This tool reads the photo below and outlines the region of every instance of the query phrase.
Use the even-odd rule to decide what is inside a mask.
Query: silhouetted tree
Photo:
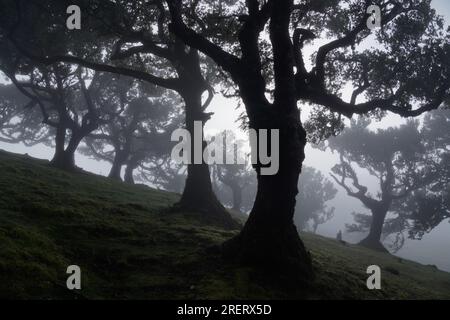
[[[408,223],[405,228],[408,232],[409,238],[421,239],[424,234],[429,232],[443,221],[450,218],[450,109],[441,109],[431,112],[425,116],[421,132],[427,151],[425,165],[431,168],[437,173],[436,178],[429,184],[417,190],[412,191],[404,202],[399,203],[394,207],[400,216],[409,218]]]
[[[73,69],[66,65],[59,64],[48,67],[36,64],[23,56],[21,60],[17,57],[14,65],[8,63],[7,59],[0,60],[0,68],[12,82],[19,91],[31,101],[29,105],[39,110],[41,115],[42,123],[51,128],[54,133],[55,151],[51,164],[56,167],[67,170],[75,170],[75,152],[83,138],[98,128],[102,120],[99,114],[100,105],[96,95],[103,82],[99,73],[91,74],[80,67]],[[30,130],[37,128],[29,121],[21,123],[28,125]],[[18,79],[18,75],[25,75],[26,79]],[[41,141],[36,133],[35,142]],[[24,131],[18,126],[19,131]],[[86,85],[88,79],[90,84]]]
[[[102,99],[109,102],[101,112],[108,114],[110,120],[103,123],[97,131],[89,135],[86,140],[86,147],[81,149],[83,153],[108,162],[112,164],[109,177],[121,181],[121,173],[123,166],[126,166],[125,175],[126,182],[133,183],[133,172],[148,155],[163,152],[170,154],[168,141],[173,130],[180,126],[179,111],[173,98],[169,98],[160,90],[155,90],[154,86],[129,78],[121,78],[111,82],[109,86],[101,92]]]
[[[254,196],[256,184],[255,183],[255,177],[250,169],[249,160],[245,151],[245,141],[238,139],[234,133],[228,129],[220,133],[220,138],[223,139],[223,155],[229,160],[233,160],[233,163],[215,164],[213,166],[212,172],[214,184],[214,189],[221,201],[227,206],[236,212],[247,211],[249,204],[251,205],[254,200]],[[216,136],[212,143],[218,143],[219,136]]]
[[[8,18],[2,24],[5,41],[30,59],[45,64],[53,64],[59,62],[71,63],[99,71],[120,74],[142,80],[176,92],[183,98],[185,113],[186,129],[193,135],[194,121],[201,121],[203,126],[212,114],[205,112],[214,95],[214,91],[206,78],[205,65],[195,48],[187,46],[178,38],[170,35],[167,28],[169,15],[162,0],[148,3],[138,1],[133,3],[123,0],[112,2],[107,1],[97,2],[79,0],[78,4],[84,13],[83,28],[76,33],[71,33],[65,29],[65,8],[71,3],[67,1],[44,1],[39,3],[19,1],[6,1],[3,10],[8,13]],[[202,212],[205,219],[229,228],[237,228],[238,224],[234,221],[213,193],[208,165],[204,163],[196,164],[192,161],[188,168],[188,176],[183,194],[177,206],[180,210]],[[63,45],[51,46],[55,39],[61,40]],[[61,22],[62,28],[54,26],[56,20]],[[46,15],[50,15],[52,19],[41,19]],[[208,92],[208,97],[203,99],[204,92]]]
[[[9,1],[0,10],[7,13],[1,23],[1,41],[11,44],[34,60],[49,64],[62,61],[94,69],[132,76],[178,92],[186,103],[186,126],[191,132],[194,119],[204,122],[209,118],[205,110],[210,99],[202,104],[202,93],[210,89],[202,68],[200,50],[225,71],[224,76],[237,87],[236,93],[244,101],[250,129],[280,129],[280,169],[276,175],[269,176],[261,175],[261,163],[256,164],[258,191],[253,209],[242,232],[223,246],[224,256],[292,276],[300,280],[309,280],[312,276],[311,260],[293,223],[298,181],[304,156],[306,134],[300,119],[298,101],[322,107],[324,115],[333,113],[348,117],[358,114],[383,115],[387,110],[402,116],[415,116],[437,108],[448,95],[449,83],[449,45],[442,21],[430,7],[430,1],[373,1],[381,10],[381,30],[371,30],[367,28],[369,2],[352,0],[302,1],[249,0],[245,1],[196,1],[166,0],[171,15],[162,1],[148,3],[123,1],[103,2],[79,1],[89,18],[100,15],[101,19],[86,19],[84,28],[90,32],[70,33],[62,27],[55,26],[55,20],[62,15],[57,12],[69,1],[41,1],[37,14],[23,8],[24,1]],[[212,219],[229,226],[233,224],[213,194],[208,167],[204,163],[190,166],[181,205],[210,215]],[[326,42],[315,50],[311,69],[304,59],[304,46],[319,36]],[[61,34],[71,40],[51,47],[49,39],[64,39],[54,34]],[[365,50],[363,45],[371,33],[377,45]],[[342,97],[343,91],[350,86],[355,90],[347,102]],[[49,19],[41,19],[47,10],[52,13]],[[108,64],[111,57],[121,61]],[[107,20],[107,28],[101,24]]]
[[[374,1],[381,8],[381,30],[369,30],[366,23],[370,15],[366,13],[369,3],[365,1],[264,1],[198,1],[197,10],[193,10],[186,0],[167,0],[173,19],[169,29],[188,45],[199,50],[211,58],[223,69],[238,88],[238,93],[245,105],[250,127],[256,129],[280,129],[280,170],[275,176],[260,175],[260,165],[255,166],[258,178],[258,191],[253,209],[242,232],[224,246],[224,256],[277,271],[282,266],[283,272],[295,275],[304,280],[312,275],[311,260],[300,239],[292,221],[294,213],[298,179],[304,157],[306,134],[300,121],[297,101],[323,106],[325,113],[337,113],[348,117],[357,114],[393,112],[402,116],[415,116],[438,107],[449,93],[449,45],[444,35],[442,20],[430,7],[430,1]],[[303,58],[305,42],[320,37],[334,38],[315,50],[315,56],[309,69]],[[372,34],[380,49],[363,50],[360,46]],[[346,84],[351,84],[354,89],[350,101],[344,101],[340,95]],[[357,102],[362,93],[365,97],[365,102]]]
[[[418,127],[418,122],[409,121],[405,124],[395,128],[373,131],[368,128],[370,121],[366,119],[361,119],[352,122],[351,127],[338,136],[329,140],[329,145],[332,150],[339,152],[341,162],[332,168],[332,176],[337,183],[344,188],[349,196],[359,199],[371,212],[370,218],[362,214],[354,214],[358,225],[349,226],[349,231],[361,231],[369,227],[369,232],[366,238],[359,243],[374,250],[387,251],[380,241],[383,233],[383,227],[386,221],[387,228],[385,235],[390,234],[399,229],[404,230],[407,220],[411,218],[411,212],[402,213],[395,209],[395,204],[402,204],[409,196],[417,199],[416,193],[431,187],[439,181],[440,175],[436,167],[430,165],[430,146],[425,141]],[[368,188],[361,183],[356,172],[355,165],[365,170],[379,181],[379,191],[376,195],[372,195],[368,192]],[[389,211],[397,217],[386,220]],[[353,186],[347,183],[349,179]],[[397,239],[396,246],[400,244]]]

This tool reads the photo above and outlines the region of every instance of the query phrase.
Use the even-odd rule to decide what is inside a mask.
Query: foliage
[[[410,121],[398,127],[373,131],[368,128],[369,121],[363,118],[352,122],[351,126],[339,136],[329,140],[329,148],[339,153],[341,162],[333,167],[333,177],[337,183],[345,189],[348,195],[358,199],[373,212],[382,206],[384,211],[389,211],[389,215],[384,224],[383,233],[385,239],[388,235],[393,235],[392,249],[397,250],[404,244],[403,232],[409,232],[410,237],[421,237],[424,233],[429,232],[448,216],[448,153],[448,110],[438,110],[427,115],[421,128],[418,122]],[[362,185],[355,168],[365,169],[371,176],[379,181],[377,194],[371,195],[366,186]],[[347,230],[360,232],[369,230],[372,223],[371,217],[358,213],[354,213],[356,225],[349,225]],[[351,181],[352,187],[347,184],[347,180]]]

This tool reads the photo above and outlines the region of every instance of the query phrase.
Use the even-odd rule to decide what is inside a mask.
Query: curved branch
[[[179,83],[178,79],[172,78],[161,78],[143,71],[135,70],[132,69],[105,64],[88,61],[82,58],[68,55],[58,55],[47,57],[37,56],[26,51],[10,36],[10,40],[15,46],[21,54],[30,59],[46,65],[48,65],[60,62],[70,63],[82,66],[94,70],[133,77],[137,79],[143,80],[168,89],[177,90],[179,89]]]
[[[169,31],[173,33],[185,42],[186,44],[199,50],[210,57],[220,66],[225,70],[235,76],[240,70],[240,59],[233,55],[225,51],[217,45],[202,36],[189,27],[183,22],[180,10],[181,6],[181,0],[167,0],[167,1],[172,19],[172,21],[169,25]]]

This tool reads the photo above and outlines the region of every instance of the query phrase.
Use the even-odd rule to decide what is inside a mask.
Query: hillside
[[[218,254],[207,249],[231,237],[234,233],[203,224],[200,219],[180,213],[173,213],[167,209],[177,200],[177,195],[140,186],[132,186],[111,181],[103,177],[85,173],[71,174],[50,168],[47,162],[0,151],[0,298],[79,299],[209,299],[248,298],[261,299],[307,298],[312,299],[329,298],[348,299],[424,299],[439,298],[450,299],[450,274],[437,269],[352,245],[345,245],[330,239],[309,234],[301,235],[312,254],[317,276],[313,287],[306,294],[299,288],[281,288],[255,277],[252,269],[235,267],[223,263]],[[82,290],[75,292],[66,289],[66,267],[72,264],[80,265],[82,272]],[[367,276],[365,270],[371,264],[382,266],[382,290],[368,290],[365,285]]]

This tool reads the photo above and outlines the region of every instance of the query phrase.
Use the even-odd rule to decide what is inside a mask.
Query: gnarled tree
[[[98,128],[102,121],[99,112],[100,105],[96,95],[103,82],[102,76],[98,73],[91,74],[80,67],[74,69],[66,65],[60,64],[47,67],[18,55],[13,63],[3,56],[0,62],[0,68],[8,77],[19,91],[31,101],[29,106],[39,110],[42,123],[49,127],[54,134],[55,152],[51,164],[56,167],[71,171],[75,170],[75,152],[83,138]],[[29,129],[32,130],[36,127],[28,120]],[[37,133],[34,141],[38,142],[42,140]],[[88,79],[90,84],[86,85]]]
[[[306,134],[300,119],[297,101],[319,105],[329,111],[349,117],[355,114],[392,112],[404,116],[415,116],[438,107],[449,93],[449,45],[440,19],[430,7],[430,1],[370,1],[381,9],[381,30],[369,30],[367,26],[369,1],[278,1],[274,0],[218,1],[198,1],[200,10],[192,11],[186,0],[167,0],[173,18],[169,29],[188,45],[199,50],[214,60],[237,86],[246,110],[250,127],[254,129],[280,129],[280,169],[276,175],[266,176],[260,174],[261,165],[255,166],[258,178],[258,190],[254,207],[242,232],[224,246],[225,256],[273,270],[282,269],[286,273],[297,275],[300,280],[310,278],[312,274],[311,260],[298,235],[292,220],[294,212],[298,178],[305,155]],[[316,48],[311,67],[306,64],[304,47],[307,41],[319,37],[326,43]],[[378,49],[365,50],[360,46],[370,35],[374,35]],[[346,84],[351,84],[355,90],[348,101],[340,97]]]
[[[359,225],[350,225],[350,231],[369,229],[368,236],[359,243],[369,248],[381,251],[387,251],[380,241],[383,233],[383,228],[386,224],[385,234],[393,233],[396,228],[405,229],[412,212],[402,212],[397,208],[410,198],[417,198],[417,192],[431,188],[441,179],[441,174],[433,163],[436,159],[429,157],[433,151],[419,130],[417,122],[410,121],[396,128],[373,131],[369,129],[367,119],[361,119],[357,121],[353,121],[351,127],[347,129],[337,137],[329,140],[329,145],[331,149],[338,152],[340,156],[340,163],[333,167],[333,172],[332,176],[337,183],[346,190],[348,195],[361,201],[371,212],[370,219],[360,214],[354,215]],[[361,184],[356,170],[357,167],[364,169],[379,182],[377,194],[373,195],[368,192],[368,187]],[[439,188],[436,192],[440,193],[445,188]],[[388,213],[394,216],[386,220]],[[347,184],[349,180],[352,185]]]
[[[229,130],[225,130],[215,137],[213,143],[218,143],[219,147],[223,145],[223,154],[225,162],[232,160],[232,163],[217,163],[213,165],[212,172],[215,192],[218,194],[219,199],[229,207],[238,213],[248,211],[254,200],[255,188],[255,177],[249,164],[249,159],[245,153],[245,141],[237,138],[235,134]]]
[[[77,2],[84,14],[83,28],[75,34],[65,29],[66,16],[65,10],[71,1],[53,1],[49,0],[42,2],[20,1],[6,1],[2,9],[8,13],[8,19],[2,22],[3,40],[15,46],[16,49],[34,61],[46,64],[61,62],[75,64],[99,71],[120,74],[142,80],[176,92],[183,98],[185,113],[186,128],[193,135],[195,121],[200,121],[203,126],[212,114],[206,112],[214,93],[205,75],[204,62],[195,48],[188,46],[178,38],[170,35],[168,31],[168,11],[162,0],[149,3],[137,1],[132,3],[126,0],[94,2],[88,0]],[[213,193],[208,165],[202,161],[197,165],[192,160],[188,167],[188,175],[184,191],[178,206],[181,210],[202,212],[205,219],[229,228],[237,228],[238,224],[232,219]],[[61,39],[59,46],[51,46],[55,39]],[[203,99],[204,92],[208,92],[208,97]],[[42,16],[49,16],[49,19],[42,19]]]

